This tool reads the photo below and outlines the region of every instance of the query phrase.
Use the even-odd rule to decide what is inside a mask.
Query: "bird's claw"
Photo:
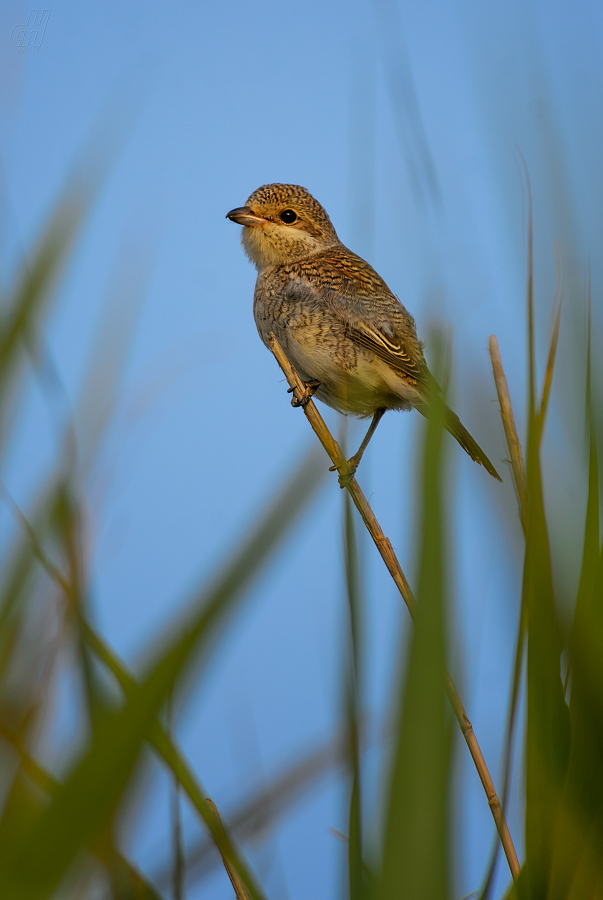
[[[292,407],[296,408],[305,407],[311,399],[311,395],[306,395],[301,399],[294,397],[292,398],[291,403]]]
[[[317,389],[320,387],[321,382],[315,380],[304,382],[304,396],[300,399],[294,396],[291,401],[291,404],[294,408],[305,407],[312,398]],[[295,388],[289,388],[287,392],[292,393],[294,392]]]
[[[355,475],[356,470],[358,466],[358,463],[353,456],[347,463],[347,470],[342,473],[340,471],[338,478],[339,484],[341,489],[348,487]],[[330,467],[329,471],[338,471],[339,467],[335,465]]]

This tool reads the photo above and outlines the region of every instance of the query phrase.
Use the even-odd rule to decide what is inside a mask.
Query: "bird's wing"
[[[405,338],[388,327],[389,323],[380,327],[361,318],[357,314],[346,317],[346,332],[353,342],[366,349],[371,351],[404,377],[415,385],[427,383],[427,369],[421,351],[413,355],[409,348],[409,344],[418,343],[417,338],[413,343],[411,335]]]
[[[344,327],[346,336],[358,346],[375,354],[408,381],[417,386],[426,386],[431,379],[416,332],[414,320],[377,273],[369,264],[343,247],[312,260],[290,267],[285,292],[291,298],[304,297],[305,302],[319,307],[332,316]]]

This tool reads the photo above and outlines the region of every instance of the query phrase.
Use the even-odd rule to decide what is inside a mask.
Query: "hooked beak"
[[[226,214],[226,218],[238,224],[246,226],[255,226],[257,227],[265,224],[267,220],[257,215],[247,206],[243,206],[232,210]]]

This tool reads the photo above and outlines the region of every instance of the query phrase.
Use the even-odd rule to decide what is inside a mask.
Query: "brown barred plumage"
[[[273,331],[288,358],[319,399],[343,413],[364,417],[373,416],[373,423],[358,453],[349,462],[354,472],[384,410],[417,408],[424,416],[429,414],[428,394],[436,387],[426,363],[413,318],[379,275],[368,263],[342,245],[326,211],[304,187],[286,184],[267,184],[256,190],[243,206],[228,213],[228,218],[243,225],[242,242],[246,252],[258,270],[254,299],[254,315],[259,334],[267,346],[269,333]],[[501,480],[493,465],[451,410],[446,409],[444,425],[473,459],[484,466],[493,477]]]

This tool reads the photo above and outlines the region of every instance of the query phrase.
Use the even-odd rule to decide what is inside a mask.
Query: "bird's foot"
[[[340,487],[342,489],[348,486],[354,477],[360,461],[360,457],[357,453],[347,461],[347,471],[344,473],[340,473],[338,478]],[[333,465],[328,471],[337,471],[338,467]]]
[[[295,408],[301,407],[305,407],[312,398],[314,394],[321,385],[320,381],[313,379],[304,383],[304,396],[300,399],[294,396],[291,401],[291,405]],[[294,388],[289,388],[287,393],[293,393]]]

